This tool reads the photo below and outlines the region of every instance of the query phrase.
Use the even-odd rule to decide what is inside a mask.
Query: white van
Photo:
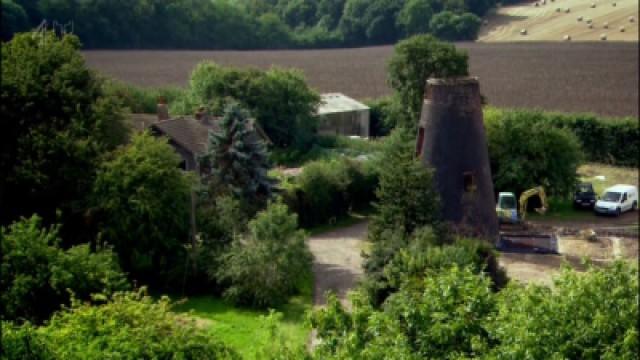
[[[625,185],[619,184],[605,190],[601,198],[598,199],[594,207],[594,212],[602,214],[612,214],[617,216],[629,210],[635,211],[638,206],[638,191],[636,187],[631,185]]]

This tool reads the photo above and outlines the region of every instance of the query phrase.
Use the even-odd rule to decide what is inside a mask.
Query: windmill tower
[[[450,225],[453,231],[465,236],[474,236],[494,242],[498,239],[498,222],[495,209],[494,192],[482,112],[478,78],[468,78],[428,79],[417,136],[416,152],[426,166],[434,168],[435,185],[441,197],[443,219]]]

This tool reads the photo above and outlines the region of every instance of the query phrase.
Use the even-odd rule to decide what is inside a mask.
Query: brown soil
[[[466,50],[470,57],[470,73],[480,78],[481,90],[490,104],[502,107],[519,107],[572,112],[591,112],[612,116],[638,116],[638,60],[637,43],[596,42],[588,43],[458,43],[458,47]],[[89,66],[108,75],[134,84],[146,86],[186,85],[191,71],[197,63],[206,60],[241,67],[253,66],[265,69],[274,66],[299,68],[304,72],[311,86],[322,92],[341,92],[357,99],[375,98],[392,93],[386,82],[386,64],[393,51],[393,46],[348,49],[259,51],[84,51]]]

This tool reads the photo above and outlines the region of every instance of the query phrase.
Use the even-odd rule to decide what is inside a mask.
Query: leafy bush
[[[352,312],[346,312],[335,298],[330,298],[326,309],[316,311],[311,318],[312,325],[316,328],[321,342],[314,355],[323,359],[363,358],[368,359],[381,359],[466,358],[476,356],[474,344],[488,338],[484,326],[489,316],[495,313],[494,296],[489,288],[490,280],[481,274],[474,273],[471,269],[455,266],[436,271],[434,275],[423,277],[421,291],[412,291],[404,290],[393,295],[386,303],[384,310],[377,310],[369,305],[361,296],[357,295],[352,298]]]
[[[429,24],[430,29],[435,36],[441,39],[450,41],[471,40],[475,40],[481,25],[481,18],[471,13],[456,14],[449,11],[443,11],[433,16]]]
[[[440,218],[439,197],[433,185],[432,170],[428,169],[420,160],[415,158],[411,132],[398,128],[385,143],[385,148],[376,163],[379,175],[379,184],[376,190],[377,201],[375,204],[376,212],[371,221],[369,228],[369,239],[376,242],[385,231],[397,232],[403,236],[408,236],[419,227],[437,224]]]
[[[103,250],[96,253],[90,252],[87,245],[79,245],[65,251],[56,246],[60,243],[57,226],[47,229],[42,227],[40,218],[34,216],[29,219],[24,219],[0,230],[0,238],[2,245],[2,268],[0,280],[0,291],[3,319],[7,320],[40,322],[48,318],[52,312],[69,302],[69,290],[79,299],[88,300],[91,294],[98,293],[108,294],[128,287],[125,275],[121,272],[114,254],[109,250]]]
[[[374,192],[377,182],[377,175],[370,164],[344,158],[325,161],[316,161],[306,165],[301,174],[296,177],[291,185],[285,188],[283,196],[284,200],[294,212],[298,214],[302,226],[307,227],[334,222],[338,219],[345,216],[352,210],[363,209],[369,206],[374,197]]]
[[[253,69],[226,68],[210,62],[199,63],[191,75],[188,99],[176,112],[191,113],[194,109],[202,104],[214,109],[216,102],[228,97],[236,100],[250,111],[268,135],[275,146],[283,148],[291,146],[295,148],[306,149],[311,145],[315,133],[316,123],[314,115],[316,107],[320,100],[319,95],[306,84],[303,74],[296,70],[286,70],[275,68],[265,71]]]
[[[540,122],[548,126],[570,130],[581,142],[583,150],[588,161],[608,163],[621,166],[639,166],[638,154],[640,150],[640,128],[636,119],[626,118],[604,118],[591,114],[568,114],[552,112],[517,110],[523,117],[527,116],[530,122]],[[487,108],[484,113],[486,122],[492,122],[517,111],[503,109]]]
[[[222,281],[231,284],[224,292],[225,297],[235,303],[265,308],[278,306],[286,302],[290,296],[299,291],[310,275],[312,256],[305,242],[305,233],[297,228],[297,216],[289,213],[287,206],[281,203],[270,203],[266,210],[259,213],[249,224],[249,233],[246,237],[236,240],[229,252],[223,255],[221,267],[212,269],[212,275]]]
[[[422,359],[427,358],[450,359],[472,358],[485,359],[517,358],[546,359],[636,359],[638,351],[638,269],[636,265],[620,262],[601,268],[590,268],[584,273],[564,269],[551,288],[533,285],[525,286],[515,283],[497,293],[492,292],[489,278],[470,267],[461,267],[455,263],[449,266],[446,259],[442,267],[431,270],[411,283],[407,283],[387,300],[382,309],[373,308],[362,294],[353,295],[351,312],[345,311],[335,297],[330,297],[327,308],[315,312],[311,318],[312,325],[317,329],[320,343],[314,354],[317,358],[328,359],[362,358],[369,359]]]
[[[178,267],[185,257],[184,244],[189,242],[189,217],[192,180],[179,168],[180,158],[168,144],[166,140],[153,138],[148,132],[134,137],[131,144],[117,152],[113,159],[105,162],[99,170],[93,191],[94,202],[101,211],[103,220],[100,240],[113,246],[118,255],[123,269],[131,274],[132,278],[156,285],[166,285],[168,281],[182,279],[182,273],[172,275],[172,271],[184,271],[183,267]]]
[[[166,100],[169,105],[183,100],[186,95],[186,91],[182,88],[174,87],[146,88],[124,83],[113,79],[108,79],[103,85],[105,93],[119,101],[123,107],[127,108],[132,113],[157,113],[158,100],[162,97]]]
[[[3,322],[2,326],[3,334],[9,333],[9,341],[3,344],[7,354],[6,360],[24,359],[26,355],[36,353],[38,359],[73,360],[124,359],[240,359],[238,355],[228,347],[217,341],[187,317],[177,315],[171,312],[169,299],[165,297],[157,301],[143,294],[142,290],[137,292],[113,294],[104,305],[94,306],[75,301],[70,309],[57,313],[46,326],[36,329],[25,327],[19,328]],[[37,349],[29,349],[30,344],[37,344]]]
[[[88,68],[80,51],[80,43],[77,37],[68,34],[61,38],[50,32],[36,36],[31,33],[15,36],[10,42],[2,43],[2,73],[0,87],[3,119],[0,123],[0,210],[2,214],[1,225],[7,225],[23,216],[30,216],[36,212],[48,224],[61,221],[65,226],[60,230],[67,246],[90,240],[95,235],[89,225],[85,214],[88,207],[87,197],[95,176],[95,168],[105,155],[127,140],[127,132],[118,103],[104,93],[101,80]]]
[[[394,53],[388,64],[389,82],[406,113],[402,118],[403,122],[395,121],[400,126],[415,130],[422,106],[427,78],[433,77],[447,77],[468,75],[468,57],[466,53],[458,50],[451,44],[443,42],[430,35],[417,35],[400,42],[395,46]]]
[[[514,111],[504,113],[498,117],[489,116],[485,120],[492,173],[495,189],[502,191],[512,191],[517,194],[531,187],[541,185],[545,187],[549,193],[560,196],[566,196],[573,190],[577,179],[576,171],[583,158],[580,145],[575,135],[565,129],[550,126],[541,120],[539,113]]]
[[[584,274],[565,269],[550,288],[536,285],[522,286],[515,284],[499,293],[497,314],[487,327],[492,339],[499,345],[488,354],[490,358],[507,356],[511,358],[521,358],[628,359],[637,359],[640,344],[637,324],[639,295],[637,266],[619,262],[603,268],[592,267]]]

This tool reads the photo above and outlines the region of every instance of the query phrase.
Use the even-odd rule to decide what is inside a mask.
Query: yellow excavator
[[[541,207],[534,210],[542,215],[548,210],[548,206],[546,194],[544,189],[542,186],[538,186],[525,191],[521,194],[518,203],[513,192],[499,192],[498,199],[496,206],[496,210],[498,218],[501,223],[517,223],[524,222],[526,218],[527,206],[528,200],[533,196],[537,195],[541,201]]]

